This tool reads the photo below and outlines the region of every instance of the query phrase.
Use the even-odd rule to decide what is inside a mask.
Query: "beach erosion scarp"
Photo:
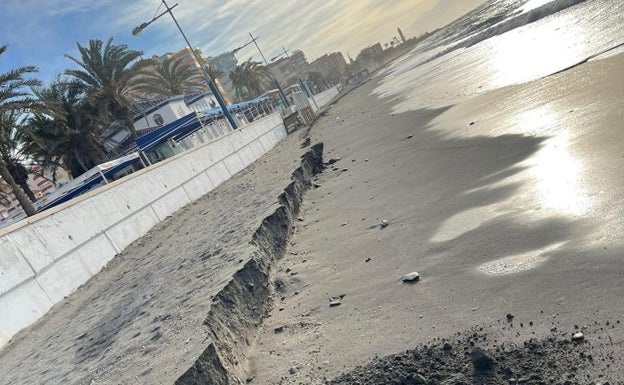
[[[211,309],[204,322],[204,326],[208,328],[213,339],[192,367],[187,370],[175,383],[176,385],[225,384],[241,382],[245,377],[245,356],[256,329],[271,309],[271,289],[270,272],[272,263],[283,256],[305,193],[312,185],[312,178],[323,170],[322,143],[314,144],[301,158],[301,165],[292,173],[292,181],[279,197],[280,205],[274,212],[265,218],[254,234],[251,242],[256,248],[251,259],[239,270],[234,275],[231,280],[214,298]]]

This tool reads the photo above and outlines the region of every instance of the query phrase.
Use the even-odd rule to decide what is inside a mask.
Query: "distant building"
[[[380,42],[361,50],[356,59],[356,60],[361,61],[366,61],[368,62],[375,61],[380,58],[383,53],[383,49]]]
[[[226,52],[214,57],[207,58],[207,62],[223,73],[222,77],[215,81],[227,102],[231,103],[235,94],[235,89],[230,79],[230,73],[233,72],[238,64],[238,62],[234,54],[230,52]]]
[[[56,187],[52,180],[53,178],[50,171],[41,172],[41,166],[35,166],[31,171],[27,183],[36,198],[40,199],[54,192],[58,186],[68,183],[70,176],[61,168],[57,169],[56,178]],[[0,227],[2,227],[4,221],[22,217],[24,213],[16,197],[0,176]]]
[[[309,64],[308,63],[304,53],[300,50],[297,50],[288,56],[283,57],[269,64],[269,67],[280,84],[284,85],[288,85],[296,83],[300,77],[304,80],[303,78],[308,71]]]
[[[402,28],[397,28],[397,31],[401,39],[401,43],[404,44],[406,41],[405,37],[401,29]]]
[[[337,52],[333,53],[324,55],[311,62],[309,66],[309,72],[317,72],[327,79],[330,79],[335,81],[339,79],[344,73],[347,67],[347,64],[341,52]]]

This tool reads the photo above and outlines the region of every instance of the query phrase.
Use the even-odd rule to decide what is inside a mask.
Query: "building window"
[[[162,116],[158,113],[153,115],[153,120],[156,125],[161,126],[164,124],[164,120]]]

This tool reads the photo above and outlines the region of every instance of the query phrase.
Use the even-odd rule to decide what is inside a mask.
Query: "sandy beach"
[[[490,91],[445,108],[392,113],[399,98],[380,99],[372,93],[383,76],[377,76],[336,103],[310,130],[311,145],[322,142],[327,169],[315,178],[296,217],[298,201],[291,198],[304,196],[299,182],[289,185],[309,148],[301,146],[303,131],[294,133],[263,158],[202,199],[184,208],[115,258],[106,269],[57,306],[38,323],[22,332],[0,353],[0,376],[3,384],[186,384],[248,382],[260,384],[320,384],[344,374],[336,383],[388,384],[388,375],[401,383],[422,383],[395,375],[396,363],[421,355],[424,344],[443,348],[443,341],[452,341],[451,351],[461,352],[439,357],[441,363],[427,383],[468,383],[478,377],[453,378],[448,370],[474,371],[462,350],[478,345],[490,350],[499,363],[511,355],[499,352],[502,345],[524,358],[524,342],[537,338],[535,350],[572,364],[549,370],[547,377],[527,383],[573,383],[622,382],[621,347],[623,340],[622,236],[619,230],[623,154],[620,125],[624,84],[619,75],[624,58],[617,56],[524,84]],[[525,366],[491,374],[502,381],[517,377],[513,370],[542,374],[529,360],[516,360]],[[535,108],[546,108],[558,115],[554,121],[537,123],[528,118]],[[583,342],[562,350],[557,343],[583,331]],[[372,362],[372,366],[355,369],[381,356],[403,352],[416,349],[407,356]],[[576,185],[555,178],[566,173],[566,163],[580,179]],[[417,270],[421,280],[412,284],[401,283],[402,276]],[[258,261],[262,274],[246,275],[250,260]],[[287,249],[269,240],[276,237],[284,242],[294,223]],[[284,259],[257,259],[266,250]],[[238,286],[222,294],[234,275]],[[215,367],[223,377],[210,376]],[[429,366],[421,375],[432,375]]]

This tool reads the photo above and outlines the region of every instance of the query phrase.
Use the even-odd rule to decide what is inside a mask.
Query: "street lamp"
[[[173,7],[169,7],[165,0],[162,0],[162,4],[166,7],[166,11],[154,17],[149,21],[141,24],[133,29],[132,34],[137,37],[144,29],[156,20],[168,13],[172,18],[184,40],[191,51],[195,61],[202,71],[207,81],[209,87],[211,91],[216,98],[218,103],[222,110],[224,115],[233,129],[237,129],[238,126],[230,113],[224,100],[221,94],[215,85],[212,79],[202,64],[202,61],[193,48],[174,15],[172,11],[178,4],[173,5]]]
[[[285,106],[289,106],[290,104],[284,92],[272,71],[269,67],[269,64],[266,59],[264,55],[256,41],[260,38],[258,37],[254,37],[250,31],[249,35],[252,40],[243,45],[232,50],[232,55],[249,45],[253,43],[256,47],[269,71],[277,88],[281,98],[285,105]]]

